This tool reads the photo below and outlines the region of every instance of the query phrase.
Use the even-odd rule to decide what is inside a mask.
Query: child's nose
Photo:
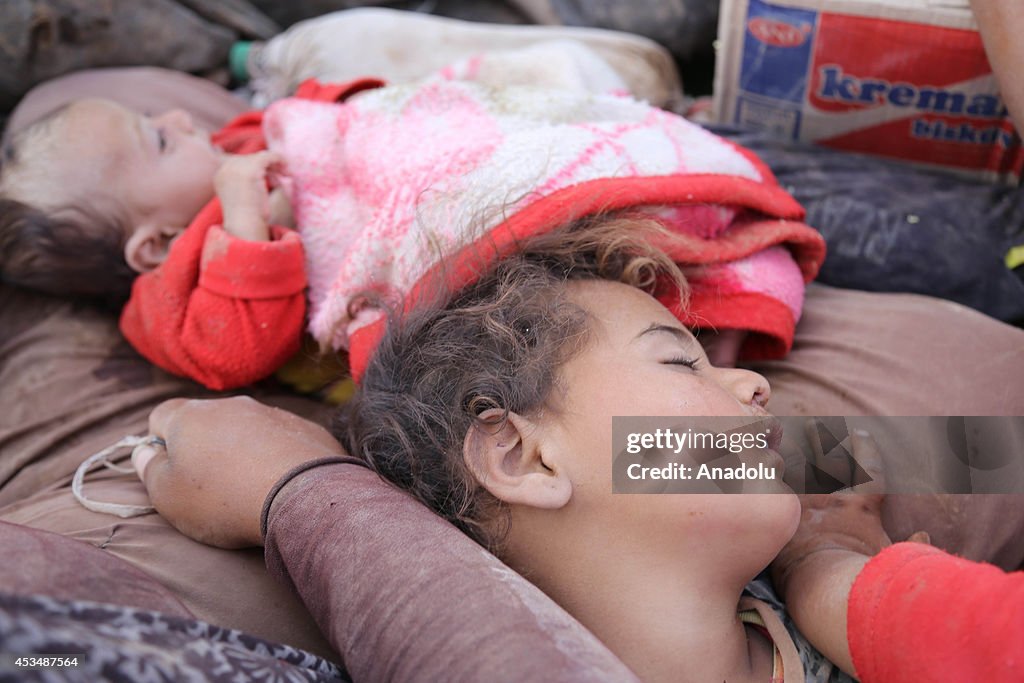
[[[741,403],[763,410],[771,394],[770,384],[762,375],[748,370],[733,368],[714,368],[719,374],[719,380]]]
[[[192,118],[189,113],[181,109],[175,109],[166,112],[160,117],[166,125],[170,125],[186,133],[192,133],[194,129]]]

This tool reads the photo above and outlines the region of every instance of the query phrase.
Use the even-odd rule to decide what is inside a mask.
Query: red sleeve
[[[886,549],[870,560],[856,579],[850,594],[847,625],[850,651],[857,672],[862,682],[913,683],[928,680],[1006,682],[1024,680],[1024,572],[1007,573],[991,565],[964,560],[924,544],[900,543]]]
[[[231,121],[220,130],[211,135],[211,142],[226,152],[234,154],[248,154],[264,150],[267,146],[262,129],[263,111],[251,111],[242,114]]]
[[[270,375],[298,350],[304,320],[306,279],[302,246],[297,233],[275,226],[270,242],[251,242],[232,237],[220,228],[220,203],[213,201],[174,244],[164,265],[135,279],[130,300],[122,312],[120,323],[124,336],[147,360],[172,373],[189,377],[212,389],[222,390],[243,386]]]

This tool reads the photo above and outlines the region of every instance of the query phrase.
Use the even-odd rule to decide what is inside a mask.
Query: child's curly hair
[[[526,243],[516,255],[501,260],[474,283],[440,304],[422,307],[407,316],[394,318],[367,368],[356,396],[337,415],[333,432],[351,453],[367,461],[379,474],[407,491],[489,549],[496,549],[508,526],[499,501],[478,484],[463,459],[463,439],[484,411],[495,408],[528,416],[546,407],[550,394],[557,386],[559,368],[587,343],[588,313],[568,298],[568,281],[603,279],[626,283],[653,293],[655,288],[674,287],[685,293],[685,280],[676,265],[654,245],[672,237],[651,219],[606,217],[589,218]]]
[[[41,208],[19,199],[21,186],[39,180],[39,172],[29,173],[27,178],[21,177],[26,167],[28,149],[45,145],[45,138],[49,129],[65,110],[59,109],[0,143],[0,280],[10,284],[60,296],[87,299],[118,307],[126,301],[136,274],[126,262],[123,253],[127,237],[126,226],[116,216],[107,215],[85,202],[75,206],[65,205]]]

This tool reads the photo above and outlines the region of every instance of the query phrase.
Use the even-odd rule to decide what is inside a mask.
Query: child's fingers
[[[250,176],[261,176],[266,174],[270,168],[283,167],[283,159],[277,152],[263,151],[247,155],[240,155],[232,157],[226,161],[222,167],[226,169],[226,173],[230,175],[237,175],[241,177]]]
[[[262,168],[267,169],[275,166],[279,166],[283,164],[283,157],[278,153],[267,150],[252,155],[254,159]]]
[[[285,177],[283,158],[279,153],[269,151],[259,152],[258,162],[262,176],[270,188],[274,188],[281,185],[281,179]]]
[[[911,535],[907,540],[907,542],[921,543],[930,545],[931,541],[929,533],[925,531],[920,531]]]

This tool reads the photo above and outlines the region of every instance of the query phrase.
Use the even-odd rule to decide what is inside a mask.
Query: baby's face
[[[214,195],[213,179],[224,155],[210,144],[208,132],[195,127],[186,111],[174,110],[155,116],[142,115],[108,100],[87,99],[73,103],[54,125],[47,137],[49,166],[46,170],[51,190],[70,205],[86,200],[100,206],[108,204],[122,211],[131,231],[148,222],[174,229],[184,228]]]

